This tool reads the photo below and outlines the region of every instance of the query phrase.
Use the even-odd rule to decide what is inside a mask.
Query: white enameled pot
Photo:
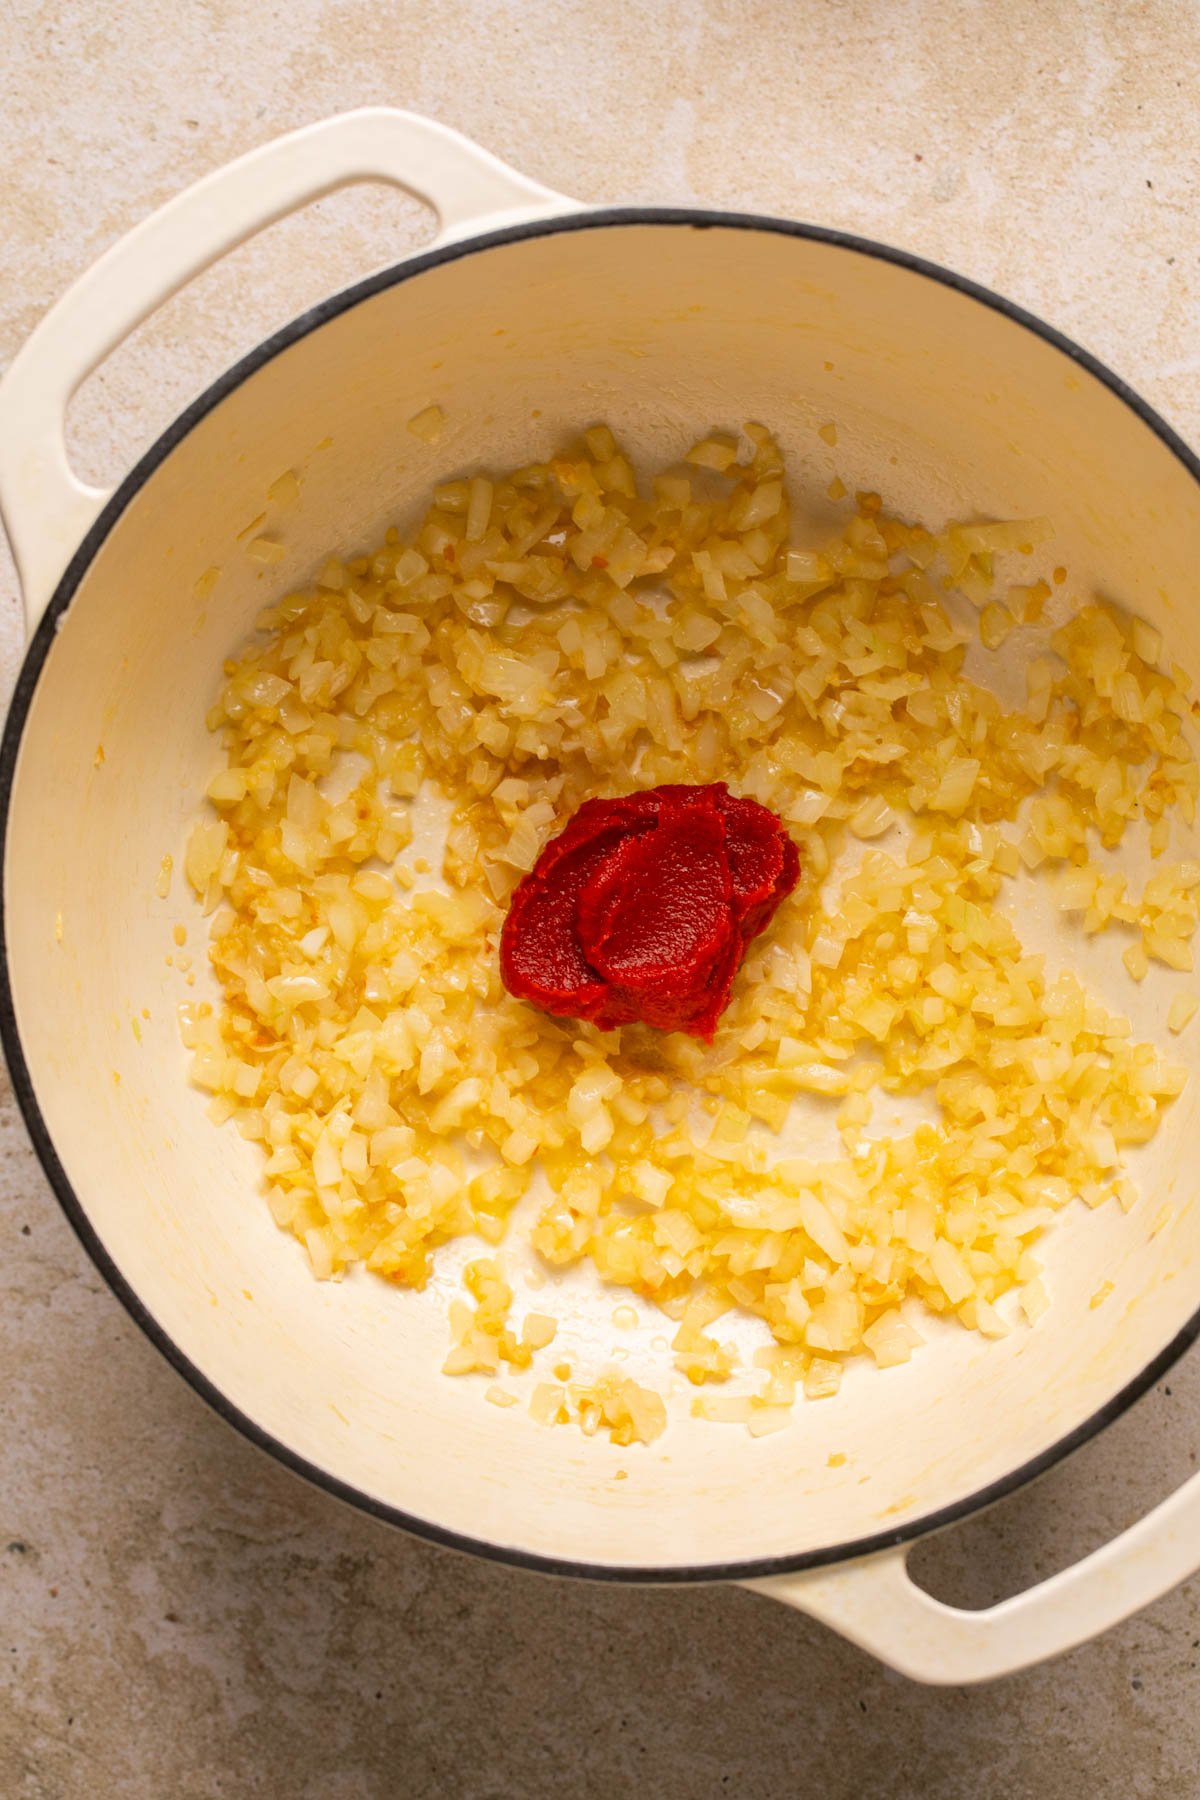
[[[762,1440],[689,1418],[684,1400],[656,1446],[624,1450],[482,1404],[475,1385],[440,1376],[453,1257],[424,1294],[400,1292],[370,1278],[318,1285],[259,1197],[258,1150],[208,1123],[176,1034],[179,973],[165,966],[173,924],[199,925],[181,880],[156,896],[163,855],[176,858],[219,749],[203,725],[223,657],[244,637],[265,598],[296,583],[333,549],[364,545],[446,470],[523,461],[604,418],[641,458],[669,462],[708,424],[767,420],[817,492],[832,473],[813,426],[837,420],[839,474],[921,517],[1051,515],[1077,591],[1094,586],[1153,619],[1176,662],[1200,676],[1200,615],[1190,603],[1200,528],[1200,466],[1158,417],[1081,351],[996,297],[912,257],[829,231],[760,218],[661,209],[585,210],[518,175],[451,131],[405,113],[371,109],[297,132],[245,157],[176,198],[108,252],[40,324],[0,385],[0,504],[20,568],[31,637],[1,752],[4,823],[2,1030],[15,1087],[48,1177],[99,1269],[154,1342],[220,1412],[286,1463],[367,1510],[439,1541],[549,1572],[642,1582],[741,1580],[822,1619],[897,1668],[930,1682],[982,1680],[1068,1648],[1158,1596],[1200,1566],[1200,1475],[1098,1554],[993,1610],[966,1614],[931,1600],[905,1574],[910,1543],[1029,1479],[1109,1421],[1166,1368],[1200,1330],[1200,1213],[1185,1148],[1197,1137],[1198,1079],[1136,1167],[1143,1200],[1063,1220],[1048,1252],[1053,1306],[1038,1326],[989,1343],[957,1328],[941,1332],[902,1370],[854,1372],[835,1401],[798,1407],[793,1427]],[[177,286],[257,228],[342,183],[387,178],[431,201],[443,225],[435,246],[331,299],[265,343],[187,410],[112,495],[83,485],[69,470],[62,425],[70,393],[114,345]],[[264,571],[241,542],[277,476],[300,469],[303,491],[282,526],[287,560]],[[582,1354],[610,1343],[614,1294],[576,1281],[564,1340]],[[1131,996],[1099,949],[1086,970],[1147,1035],[1161,1035],[1165,988],[1153,978]],[[448,423],[436,448],[405,431],[405,422],[436,401]]]

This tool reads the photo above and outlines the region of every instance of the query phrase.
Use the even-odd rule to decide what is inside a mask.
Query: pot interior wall
[[[1141,1202],[1064,1219],[1048,1249],[1053,1308],[1038,1326],[992,1343],[946,1328],[905,1369],[852,1372],[837,1400],[797,1407],[793,1427],[761,1441],[689,1418],[690,1390],[672,1398],[673,1427],[654,1447],[623,1450],[483,1404],[479,1383],[442,1379],[446,1299],[465,1254],[452,1246],[428,1291],[415,1295],[364,1277],[318,1286],[261,1199],[258,1151],[208,1123],[176,1035],[175,1006],[206,991],[203,925],[179,874],[187,827],[220,751],[203,726],[225,656],[247,634],[262,603],[408,512],[434,475],[528,459],[601,418],[650,462],[672,461],[704,426],[764,419],[790,451],[802,529],[816,534],[831,511],[820,496],[834,473],[934,525],[946,516],[1051,514],[1060,532],[1046,559],[1069,564],[1075,596],[1097,587],[1155,620],[1179,664],[1200,671],[1200,624],[1188,604],[1200,518],[1200,488],[1155,434],[1088,372],[1009,317],[922,275],[859,252],[772,232],[659,223],[600,225],[478,250],[382,290],[295,342],[235,388],[184,436],[134,494],[83,578],[47,657],[27,723],[13,793],[6,878],[8,944],[18,1025],[38,1104],[64,1169],[105,1249],[163,1331],[233,1405],[286,1448],[373,1498],[447,1529],[544,1556],[649,1569],[797,1555],[887,1531],[973,1493],[1043,1451],[1133,1380],[1200,1307],[1200,1220],[1182,1152],[1195,1133],[1200,1084],[1187,1092],[1137,1164]],[[1116,945],[1091,950],[1085,971],[1142,1033],[1161,1036],[1166,981],[1127,982]],[[615,1293],[574,1277],[560,1345],[580,1364],[612,1347]],[[447,416],[442,442],[426,446],[405,423],[433,401]],[[169,964],[175,924],[185,925],[198,986]],[[265,530],[287,548],[281,565],[253,562],[246,543]],[[300,500],[282,509],[267,492],[288,468],[302,476]],[[177,870],[166,900],[154,890],[166,854]],[[1049,952],[1077,963],[1078,940],[1063,938]],[[836,451],[815,435],[827,419],[839,426]],[[1088,1304],[1103,1280],[1114,1286],[1103,1307]]]

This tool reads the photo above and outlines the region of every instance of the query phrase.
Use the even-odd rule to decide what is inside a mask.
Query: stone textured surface
[[[1061,1663],[980,1691],[928,1693],[894,1677],[806,1621],[739,1591],[621,1591],[548,1582],[409,1542],[300,1484],[214,1419],[140,1337],[88,1264],[48,1194],[6,1090],[0,1102],[0,1793],[12,1800],[143,1799],[375,1800],[375,1796],[821,1795],[970,1800],[1200,1795],[1200,1582]],[[622,0],[530,0],[295,0],[291,3],[11,0],[0,18],[0,364],[59,291],[147,209],[225,159],[290,126],[363,102],[405,103],[462,128],[527,171],[584,199],[698,199],[840,224],[905,245],[1003,289],[1096,349],[1193,440],[1200,440],[1200,17],[1190,0],[943,0]],[[276,228],[187,291],[115,355],[72,407],[71,437],[81,471],[114,476],[219,366],[311,299],[422,239],[427,215],[394,193],[362,188]],[[1200,1361],[1193,1357],[1102,1440],[1024,1495],[918,1553],[923,1578],[946,1597],[977,1604],[1065,1563],[1158,1499],[1193,1466],[1200,1441]],[[0,667],[11,685],[21,638],[15,576],[0,556]]]

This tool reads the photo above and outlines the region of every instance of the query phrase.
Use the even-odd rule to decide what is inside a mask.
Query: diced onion
[[[1054,882],[1067,931],[1119,931],[1130,977],[1190,970],[1200,911],[1200,863],[1165,860],[1173,818],[1193,820],[1200,779],[1185,733],[1187,677],[1162,663],[1158,629],[1097,601],[1049,629],[1047,580],[995,592],[993,561],[1047,541],[1049,520],[983,521],[930,532],[859,493],[835,538],[816,549],[792,548],[784,461],[769,431],[704,435],[677,467],[644,482],[603,423],[549,461],[509,472],[453,471],[416,528],[318,562],[308,586],[280,596],[226,674],[209,722],[226,747],[184,854],[187,881],[211,920],[208,949],[221,1002],[185,1005],[183,1035],[212,1114],[262,1145],[268,1205],[323,1280],[357,1262],[398,1285],[424,1286],[442,1244],[474,1234],[492,1248],[518,1229],[548,1267],[587,1265],[599,1281],[664,1306],[678,1326],[670,1352],[704,1415],[765,1435],[781,1427],[794,1397],[831,1398],[852,1356],[891,1368],[918,1351],[920,1312],[948,1315],[987,1337],[1046,1308],[1034,1249],[1070,1200],[1137,1202],[1124,1153],[1152,1136],[1186,1076],[1076,980],[1027,955],[1008,884],[1019,873]],[[802,883],[748,950],[713,1044],[637,1028],[610,1033],[538,1013],[503,991],[496,951],[508,896],[583,800],[661,783],[720,781],[773,809],[799,846]],[[527,1372],[556,1335],[550,1312],[513,1319],[513,1286],[490,1254],[467,1265],[444,1367],[507,1407],[516,1397],[490,1378],[511,1370],[534,1418],[626,1444],[653,1442],[667,1425],[664,1397],[618,1370],[536,1384]],[[981,641],[996,649],[1020,619],[1028,705],[1011,711],[965,675],[972,652],[944,597],[947,583],[978,610]],[[773,1337],[754,1394],[712,1395],[738,1374],[737,1351],[708,1332],[726,1312],[753,1316]],[[828,1117],[844,1148],[809,1160],[779,1156],[772,1142],[800,1107]],[[1139,893],[1104,858],[1138,820],[1147,822],[1152,872]],[[933,1122],[871,1135],[875,1091],[924,1099]],[[263,517],[242,534],[267,569],[285,554]],[[409,434],[432,445],[447,423],[435,403],[408,420]],[[447,821],[438,859],[403,852],[437,818]],[[1198,1001],[1181,993],[1163,1007],[1170,1032],[1186,1030]],[[273,484],[273,507],[298,500],[295,476]],[[169,857],[153,887],[167,897]]]

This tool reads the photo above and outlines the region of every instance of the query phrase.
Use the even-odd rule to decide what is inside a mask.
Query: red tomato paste
[[[587,800],[559,836],[550,841],[513,896],[499,945],[502,977],[508,991],[553,1014],[588,1020],[605,1030],[636,1020],[665,1031],[681,1030],[710,1041],[747,945],[768,923],[799,877],[799,853],[773,813],[755,801],[731,795],[723,782],[700,786],[665,785],[612,800]]]

